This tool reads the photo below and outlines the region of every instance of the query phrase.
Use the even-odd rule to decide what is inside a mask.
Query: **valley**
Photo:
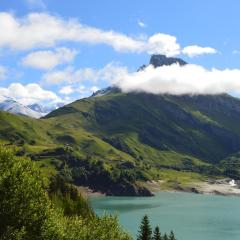
[[[191,1],[185,0],[157,1],[103,1],[91,0],[85,1],[14,0],[1,2],[0,19],[0,225],[0,240],[240,240],[240,67],[239,63],[240,51],[238,28],[240,1]]]
[[[0,139],[3,145],[15,148],[17,156],[26,156],[36,163],[48,177],[54,175],[59,174],[76,185],[88,187],[94,191],[98,191],[108,195],[131,196],[151,196],[152,194],[146,183],[152,181],[160,181],[160,189],[170,190],[194,191],[195,187],[198,183],[216,179],[226,178],[238,180],[240,176],[239,152],[240,148],[240,100],[227,94],[215,95],[187,95],[177,96],[165,94],[159,95],[137,92],[125,93],[115,87],[111,87],[104,91],[98,92],[87,98],[82,99],[57,109],[40,119],[35,119],[4,112],[0,112]]]

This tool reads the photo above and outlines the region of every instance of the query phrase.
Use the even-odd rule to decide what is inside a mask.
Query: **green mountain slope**
[[[59,172],[66,175],[77,184],[86,185],[109,194],[120,195],[137,195],[147,194],[145,187],[140,187],[143,181],[161,178],[172,171],[184,173],[193,172],[202,175],[223,175],[228,168],[226,159],[222,165],[222,160],[239,151],[240,147],[240,100],[227,95],[207,96],[185,96],[155,95],[143,93],[122,93],[114,89],[105,95],[92,97],[76,101],[51,113],[43,119],[35,120],[2,112],[0,114],[0,124],[1,140],[11,145],[17,146],[18,153],[27,155],[37,162],[48,174],[55,174]]]
[[[78,101],[53,112],[46,117],[50,120],[54,121],[58,124],[63,124],[65,128],[69,129],[78,127],[83,128],[103,141],[126,153],[136,159],[143,159],[150,163],[162,163],[157,158],[161,158],[162,152],[174,152],[189,155],[207,162],[211,162],[216,163],[230,154],[238,151],[240,146],[240,101],[227,95],[209,96],[179,96],[181,97],[167,95],[163,96],[140,93],[135,93],[125,94],[120,92],[98,97],[93,97]]]
[[[122,93],[118,88],[109,88],[105,91],[88,98],[82,99],[58,109],[52,112],[43,119],[37,120],[0,112],[0,141],[6,146],[15,147],[18,155],[27,155],[40,166],[48,177],[58,173],[77,185],[84,185],[111,195],[151,195],[145,187],[147,180],[164,180],[168,186],[175,188],[187,186],[190,181],[201,181],[210,177],[228,176],[240,179],[239,155],[240,147],[240,100],[226,94],[218,95],[179,96],[167,95],[156,95],[144,93]],[[163,65],[166,58],[160,58],[155,67]]]

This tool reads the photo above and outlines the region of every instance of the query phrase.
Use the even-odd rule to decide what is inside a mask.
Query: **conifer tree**
[[[152,240],[152,231],[149,220],[147,215],[145,215],[142,219],[140,226],[139,233],[137,239],[138,240]]]
[[[162,240],[160,230],[158,226],[156,227],[155,228],[153,235],[153,240]]]
[[[168,234],[164,234],[162,240],[169,240],[168,236],[166,235]]]
[[[175,236],[173,232],[174,231],[171,231],[169,236],[169,240],[176,240]]]

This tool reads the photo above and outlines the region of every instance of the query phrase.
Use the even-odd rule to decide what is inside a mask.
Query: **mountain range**
[[[211,95],[156,95],[142,92],[138,93],[133,92],[125,93],[114,86],[94,93],[91,97],[78,100],[53,111],[40,119],[33,119],[4,112],[0,112],[0,141],[7,146],[15,146],[17,150],[17,155],[28,156],[49,176],[58,174],[77,185],[86,186],[110,195],[150,195],[148,181],[162,181],[162,188],[179,189],[191,189],[190,183],[201,181],[211,178],[230,177],[240,180],[240,100],[227,94]],[[188,63],[178,58],[170,58],[160,55],[153,55],[149,63],[157,67],[178,62],[181,66]]]
[[[38,118],[42,117],[52,111],[58,107],[60,107],[64,105],[62,103],[58,103],[55,108],[55,106],[44,106],[40,104],[36,103],[28,105],[25,105],[12,98],[8,97],[2,95],[1,97],[0,95],[0,110],[12,113],[14,114],[28,116],[32,118]]]
[[[3,96],[1,96],[0,99],[0,110],[6,111],[12,113],[20,115],[23,115],[28,116],[34,118],[39,118],[43,116],[45,114],[41,112],[31,108],[31,106],[26,106],[18,102],[12,98]]]

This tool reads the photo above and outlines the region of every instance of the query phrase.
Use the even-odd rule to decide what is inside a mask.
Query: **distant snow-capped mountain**
[[[56,109],[56,106],[52,107],[44,106],[41,105],[36,103],[36,104],[29,105],[27,106],[19,102],[12,98],[5,96],[0,95],[0,110],[5,111],[16,114],[28,116],[34,118],[38,118],[42,117],[50,112],[55,109]]]
[[[44,114],[40,112],[36,111],[35,111],[24,105],[18,102],[11,98],[3,96],[0,96],[0,110],[6,111],[12,113],[20,115],[23,115],[28,116],[34,118],[39,118],[43,116]]]
[[[0,110],[5,111],[16,114],[28,116],[34,118],[38,118],[42,117],[46,115],[52,111],[60,107],[64,106],[64,103],[60,102],[53,105],[42,105],[37,103],[29,105],[25,105],[19,102],[12,98],[6,96],[0,95]]]
[[[34,104],[28,105],[27,106],[27,107],[34,111],[41,113],[46,113],[49,112],[45,110],[47,109],[43,108],[45,107],[37,103]]]
[[[49,113],[54,110],[55,110],[60,107],[64,106],[64,103],[60,102],[57,103],[53,104],[55,105],[42,105],[37,103],[29,105],[27,107],[34,111],[41,113],[43,113],[45,115]]]

